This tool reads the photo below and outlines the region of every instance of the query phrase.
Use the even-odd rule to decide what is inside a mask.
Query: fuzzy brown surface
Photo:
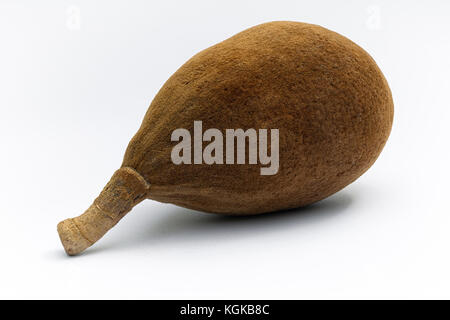
[[[138,203],[146,198],[208,212],[240,215],[261,213],[303,206],[320,200],[340,190],[363,174],[376,160],[388,138],[393,120],[393,102],[388,84],[373,59],[361,48],[343,36],[318,26],[294,22],[272,22],[253,27],[199,53],[192,58],[170,77],[153,100],[138,131],[127,148],[121,168],[117,171],[92,205],[79,217],[64,220],[58,226],[58,233],[68,255],[78,254],[98,240]],[[194,121],[202,121],[203,129],[216,128],[224,133],[226,129],[279,129],[279,172],[274,175],[260,175],[261,165],[249,164],[173,164],[170,153],[177,142],[171,142],[171,134],[175,129],[186,128],[193,134]]]
[[[254,214],[303,206],[320,200],[342,189],[363,174],[376,160],[388,138],[393,120],[393,103],[390,90],[384,76],[368,53],[347,38],[319,26],[295,22],[271,22],[248,29],[195,55],[170,77],[153,100],[139,130],[128,145],[122,166],[134,168],[151,184],[147,198],[203,211],[232,214]],[[171,142],[171,132],[178,128],[185,128],[193,132],[193,120],[202,120],[204,130],[211,128],[224,129],[251,128],[280,129],[280,172],[272,176],[260,176],[260,165],[184,165],[174,165],[169,154],[176,143]]]

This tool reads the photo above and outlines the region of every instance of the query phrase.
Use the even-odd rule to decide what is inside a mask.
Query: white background
[[[205,299],[426,298],[450,298],[450,282],[449,137],[450,5],[448,1],[173,1],[31,1],[3,0],[0,4],[0,180],[0,298],[201,298]],[[345,35],[367,50],[379,64],[390,84],[395,102],[394,127],[389,141],[375,165],[357,181],[332,197],[310,207],[291,212],[247,218],[229,218],[201,213],[148,200],[140,204],[98,243],[76,258],[65,256],[55,226],[60,220],[80,214],[87,208],[120,164],[129,140],[138,128],[149,103],[168,77],[193,54],[251,26],[273,20],[292,20],[318,24]]]

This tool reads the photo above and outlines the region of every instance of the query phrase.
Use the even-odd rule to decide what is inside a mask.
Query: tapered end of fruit
[[[71,256],[76,255],[80,253],[92,245],[101,238],[138,203],[146,198],[150,185],[135,169],[128,167],[122,167],[116,171],[100,194],[86,211],[82,215],[60,222],[57,227],[60,239],[67,254]]]
[[[65,250],[67,254],[71,256],[76,255],[80,253],[93,244],[93,243],[86,238],[81,232],[75,223],[73,219],[66,219],[58,224],[57,229],[60,239]]]

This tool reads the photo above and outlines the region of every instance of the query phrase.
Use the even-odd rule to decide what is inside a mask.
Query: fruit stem
[[[74,218],[70,218],[60,222],[57,227],[58,233],[65,250],[68,255],[76,255],[92,245],[97,241],[121,219],[136,205],[147,197],[148,192],[150,185],[136,170],[130,167],[122,167],[115,172],[100,194],[83,214]]]

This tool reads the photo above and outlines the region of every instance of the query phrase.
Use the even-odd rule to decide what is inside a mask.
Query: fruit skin
[[[208,212],[240,215],[261,213],[303,206],[320,200],[338,191],[359,177],[374,163],[388,139],[393,119],[393,101],[387,82],[374,61],[364,50],[343,36],[318,26],[295,22],[271,22],[251,28],[197,54],[172,75],[153,100],[139,130],[130,142],[124,157],[123,163],[90,207],[80,216],[59,222],[57,229],[62,243],[68,255],[76,255],[95,243],[136,205],[146,198]],[[279,129],[279,172],[274,175],[260,175],[260,165],[239,164],[227,165],[174,165],[171,160],[171,151],[175,143],[170,140],[174,129],[183,128],[193,131],[194,121],[202,121],[203,129],[216,128],[223,132],[227,129]]]
[[[206,212],[233,214],[255,214],[303,206],[323,199],[342,189],[360,176],[375,162],[390,134],[393,118],[393,102],[389,87],[382,73],[368,53],[347,38],[319,26],[296,22],[279,21],[262,24],[246,30],[195,55],[173,74],[160,90],[149,107],[141,126],[127,148],[122,166],[133,168],[150,183],[148,198]],[[184,165],[176,165],[171,162],[170,152],[175,143],[171,141],[171,132],[178,128],[186,128],[192,132],[194,120],[202,120],[204,129],[217,128],[223,132],[230,128],[279,129],[279,172],[272,176],[260,176],[260,165]]]

